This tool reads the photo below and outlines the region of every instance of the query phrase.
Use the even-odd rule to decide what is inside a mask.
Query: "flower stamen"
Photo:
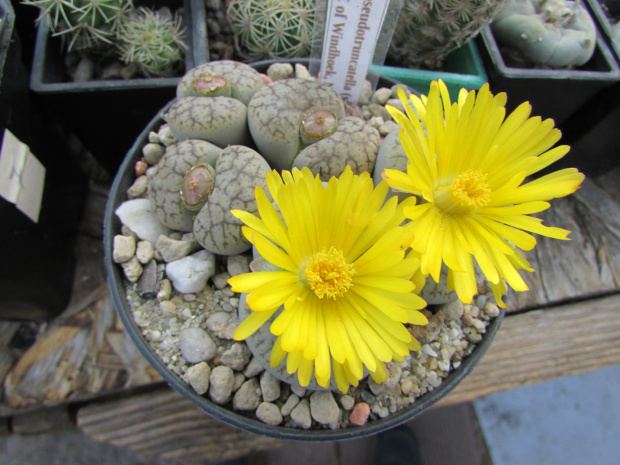
[[[304,270],[304,274],[310,287],[320,299],[326,297],[334,299],[343,295],[348,290],[352,283],[352,278],[355,273],[355,267],[351,264],[347,263],[341,250],[332,247],[328,250],[324,250],[313,254],[308,261]]]
[[[462,173],[457,177],[448,185],[438,190],[435,194],[435,201],[437,206],[442,213],[453,218],[464,218],[472,215],[479,209],[489,204],[492,190],[486,181],[487,175],[478,170],[469,170]]]

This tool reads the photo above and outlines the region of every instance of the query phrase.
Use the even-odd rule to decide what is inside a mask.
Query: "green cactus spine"
[[[120,55],[122,61],[135,69],[137,74],[153,77],[165,77],[175,75],[182,64],[186,48],[185,41],[185,29],[182,23],[182,17],[177,13],[172,15],[168,9],[162,9],[156,12],[146,8],[139,8],[126,17],[121,25],[117,40]]]
[[[444,60],[449,53],[463,45],[480,32],[482,28],[489,24],[506,0],[405,0],[396,26],[388,54],[389,59],[402,65],[404,63],[414,66],[424,66],[434,69],[440,68]]]
[[[120,22],[132,7],[132,0],[23,0],[23,4],[34,6],[40,9],[37,22],[47,16],[50,21],[50,27],[54,36],[62,36],[66,41],[67,50],[97,49],[113,42],[119,29]]]
[[[313,0],[231,0],[227,9],[227,18],[233,30],[236,49],[241,56],[250,61],[273,58],[309,56],[311,49],[312,35],[315,13]]]

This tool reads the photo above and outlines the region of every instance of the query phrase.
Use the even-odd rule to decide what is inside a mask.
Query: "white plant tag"
[[[382,27],[390,5],[390,1],[380,0],[329,0],[327,7],[319,78],[322,83],[331,86],[345,100],[352,103],[357,103],[362,90],[363,83],[370,67]]]
[[[20,141],[9,131],[5,129],[0,155],[0,195],[8,201],[15,204],[17,208],[30,218],[33,222],[37,223],[39,219],[46,169],[31,152],[28,146]]]

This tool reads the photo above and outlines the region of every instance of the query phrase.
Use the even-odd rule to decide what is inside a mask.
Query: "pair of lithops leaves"
[[[152,205],[159,219],[168,226],[178,231],[193,231],[200,244],[209,251],[224,255],[240,253],[250,248],[241,233],[241,223],[229,213],[236,208],[257,214],[254,192],[256,185],[266,190],[266,173],[272,168],[280,170],[308,166],[316,173],[326,177],[340,174],[349,163],[357,172],[372,171],[379,145],[379,133],[359,118],[344,117],[344,106],[339,96],[330,88],[308,80],[288,79],[265,85],[260,74],[248,65],[231,61],[209,62],[191,70],[182,78],[177,88],[177,99],[163,117],[179,142],[168,147],[165,154],[149,173],[149,194]]]

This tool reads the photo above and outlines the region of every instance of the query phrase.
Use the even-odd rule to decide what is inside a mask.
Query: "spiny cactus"
[[[163,77],[175,75],[183,61],[184,54],[186,49],[185,40],[185,29],[182,24],[182,19],[178,12],[173,15],[166,7],[156,12],[143,7],[134,11],[122,21],[117,39],[120,56],[123,62],[135,68],[138,73],[144,76]]]
[[[518,65],[528,64],[551,68],[560,68],[580,66],[586,63],[593,55],[596,43],[596,27],[587,10],[577,1],[563,0],[510,0],[509,4],[500,12],[491,26],[493,35],[505,56]]]
[[[95,49],[104,45],[113,43],[119,28],[119,23],[132,7],[132,0],[23,0],[23,4],[34,6],[40,9],[37,23],[46,16],[50,19],[50,27],[54,36],[60,36],[66,39],[66,46],[67,50]]]
[[[227,11],[227,18],[233,30],[235,43],[238,53],[245,59],[252,61],[263,59],[289,57],[305,57],[310,55],[315,12],[313,0],[230,0]]]
[[[405,0],[396,26],[388,54],[389,59],[401,65],[405,63],[413,66],[426,66],[433,69],[440,68],[444,60],[449,53],[465,44],[491,22],[500,7],[504,4],[507,0]]]

